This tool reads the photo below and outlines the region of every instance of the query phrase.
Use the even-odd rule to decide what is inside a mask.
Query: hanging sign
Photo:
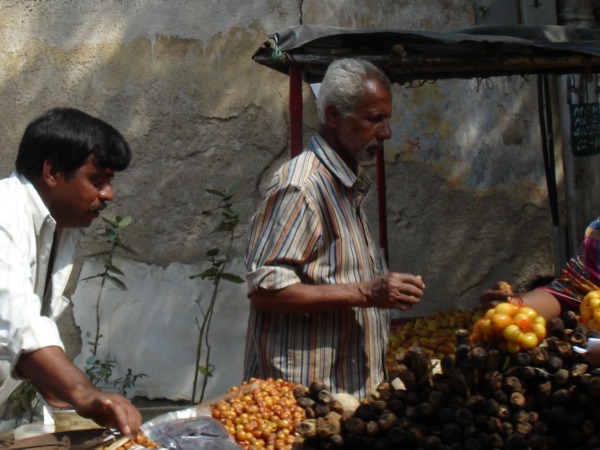
[[[586,156],[600,153],[600,108],[598,103],[590,103],[586,104],[570,104],[571,131],[571,145],[573,156]]]

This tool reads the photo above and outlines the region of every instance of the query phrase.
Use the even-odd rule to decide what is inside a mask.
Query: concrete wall
[[[385,1],[343,0],[210,0],[48,1],[32,2],[2,0],[0,4],[0,131],[0,176],[10,174],[18,141],[28,121],[52,106],[65,105],[79,108],[113,123],[128,138],[135,155],[130,169],[115,179],[117,199],[105,215],[133,215],[134,222],[125,233],[125,243],[139,252],[137,257],[120,260],[129,291],[109,289],[102,294],[103,325],[102,355],[117,361],[120,369],[149,374],[130,393],[154,398],[189,399],[197,333],[195,319],[202,313],[194,300],[210,296],[211,284],[188,276],[203,270],[207,249],[227,243],[212,233],[217,219],[201,213],[216,204],[205,188],[221,189],[234,182],[243,225],[234,246],[232,269],[242,276],[246,226],[275,168],[288,159],[288,78],[253,62],[251,56],[271,32],[296,24],[323,24],[348,27],[450,30],[473,25],[476,17],[472,0]],[[514,77],[485,80],[451,80],[417,86],[395,86],[393,138],[386,148],[390,261],[392,270],[422,274],[427,286],[426,297],[412,313],[413,317],[453,307],[476,307],[479,293],[500,278],[520,286],[538,274],[552,272],[552,236],[537,121],[535,78]],[[219,295],[212,338],[216,376],[210,381],[207,399],[240,382],[247,304],[243,286],[227,285]],[[88,281],[70,286],[77,309],[60,323],[71,353],[81,365],[90,353],[86,343],[95,332],[93,311],[98,285]],[[98,262],[88,261],[82,270],[82,256],[106,247],[95,235],[100,223],[92,228],[80,251],[75,277],[93,274]],[[307,138],[315,126],[315,108],[309,87],[305,87],[304,125]],[[376,196],[372,195],[368,208],[376,230]]]

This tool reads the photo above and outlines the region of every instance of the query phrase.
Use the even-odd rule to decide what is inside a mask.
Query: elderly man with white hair
[[[247,253],[247,282],[251,305],[245,357],[245,378],[280,378],[308,386],[312,381],[322,381],[333,392],[346,392],[360,399],[384,379],[390,308],[406,311],[420,301],[425,286],[420,276],[389,272],[380,248],[374,240],[361,205],[372,184],[360,164],[372,160],[383,148],[384,141],[391,138],[391,130],[388,122],[392,112],[392,95],[390,82],[381,70],[367,61],[358,59],[339,59],[330,64],[320,87],[317,100],[319,127],[302,153],[285,164],[277,171],[262,203],[253,218]]]

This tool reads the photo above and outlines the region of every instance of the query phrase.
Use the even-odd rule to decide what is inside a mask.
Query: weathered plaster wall
[[[134,221],[125,234],[125,243],[140,253],[134,260],[124,261],[128,294],[109,289],[103,296],[105,329],[101,350],[123,367],[148,374],[133,393],[150,397],[186,398],[193,369],[197,308],[192,297],[210,294],[210,283],[187,278],[202,269],[207,249],[225,244],[211,233],[217,220],[201,212],[215,204],[205,188],[221,189],[234,182],[244,225],[249,219],[273,171],[288,158],[288,78],[253,62],[251,56],[270,32],[296,24],[323,24],[348,27],[450,30],[475,24],[471,0],[420,1],[308,0],[301,1],[243,0],[145,0],[86,2],[59,1],[32,2],[0,1],[0,132],[4,144],[0,150],[0,175],[9,174],[21,133],[28,121],[50,107],[67,104],[108,120],[123,132],[135,151],[130,169],[115,180],[117,199],[105,214],[132,214]],[[537,274],[552,272],[552,241],[538,131],[534,79],[496,79],[488,80],[451,80],[415,87],[395,86],[394,136],[386,148],[391,270],[420,273],[427,283],[427,295],[412,316],[451,307],[474,307],[480,291],[500,278],[521,285]],[[228,286],[220,295],[213,338],[217,374],[209,384],[209,399],[240,381],[247,303],[242,286]],[[69,315],[60,323],[72,354],[84,362],[88,351],[85,343],[94,332],[92,307],[96,297],[93,283],[81,282],[75,291],[75,326]],[[305,88],[304,126],[307,138],[315,124],[315,109],[309,88]],[[245,232],[235,243],[235,262],[231,267],[243,275]],[[95,225],[81,249],[80,257],[104,247],[102,241],[94,237]],[[377,230],[375,194],[368,207]],[[128,332],[118,333],[115,324]],[[87,265],[81,275],[91,273]]]

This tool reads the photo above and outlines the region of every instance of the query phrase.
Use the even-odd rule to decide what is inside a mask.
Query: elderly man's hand
[[[386,308],[397,309],[403,311],[407,311],[411,309],[413,305],[419,303],[422,296],[425,285],[422,280],[421,276],[417,276],[409,274],[399,273],[392,272],[377,278],[367,283],[366,296],[368,305],[381,308]]]

